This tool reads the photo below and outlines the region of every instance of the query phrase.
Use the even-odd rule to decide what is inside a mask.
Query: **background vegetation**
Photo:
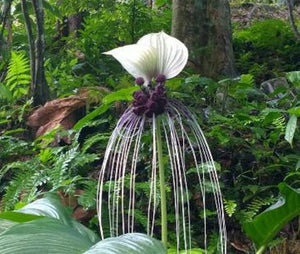
[[[58,1],[43,1],[45,44],[44,58],[45,78],[51,99],[57,100],[39,112],[30,92],[32,83],[30,53],[30,46],[22,8],[22,1],[11,1],[11,12],[5,18],[5,6],[9,1],[0,1],[2,26],[0,39],[0,211],[9,211],[22,207],[49,192],[58,193],[65,204],[71,207],[73,216],[97,233],[96,203],[97,176],[109,136],[118,118],[131,99],[133,79],[112,59],[101,53],[119,46],[133,43],[144,34],[163,30],[170,34],[171,24],[171,1],[158,0],[150,5],[139,0],[117,1],[104,0],[100,1]],[[250,4],[243,1],[232,1],[233,46],[237,76],[209,78],[196,74],[189,65],[181,76],[167,83],[168,91],[171,96],[179,98],[195,112],[207,138],[218,167],[226,211],[230,253],[254,253],[254,243],[259,246],[268,244],[267,253],[300,253],[299,202],[297,207],[287,207],[276,217],[261,218],[269,224],[268,232],[281,232],[269,236],[268,241],[251,237],[256,234],[247,222],[259,223],[253,218],[282,197],[297,198],[300,181],[300,136],[298,121],[300,114],[300,45],[289,23],[286,7],[281,2],[269,1],[259,1]],[[211,220],[209,253],[217,253],[213,214]],[[194,215],[201,218],[201,205],[197,197],[198,192],[196,185],[190,197],[195,200]],[[34,35],[38,36],[34,8],[28,3],[28,12]],[[202,229],[194,225],[193,229],[197,236],[193,241],[201,243]],[[141,195],[147,192],[148,184],[142,182],[137,188]],[[147,145],[143,148],[141,161],[148,161]],[[273,226],[270,218],[281,218],[290,215],[282,221]],[[137,218],[142,229],[146,219],[142,213]],[[175,235],[171,231],[169,247],[173,247]],[[269,17],[274,10],[283,15]],[[173,222],[174,218],[168,216],[169,222]],[[141,199],[141,208],[145,205]],[[143,142],[147,144],[147,136]]]

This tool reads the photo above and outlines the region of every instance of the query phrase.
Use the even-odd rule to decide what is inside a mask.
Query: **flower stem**
[[[158,156],[158,163],[159,177],[160,187],[161,207],[161,239],[164,245],[167,246],[167,208],[166,201],[165,174],[164,169],[163,154],[162,147],[161,126],[161,116],[157,116],[156,135],[157,150]]]
[[[266,247],[264,244],[261,248],[260,246],[260,249],[255,253],[258,254],[263,254]]]

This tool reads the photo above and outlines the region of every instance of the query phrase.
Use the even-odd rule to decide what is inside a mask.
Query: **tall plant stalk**
[[[165,177],[164,167],[163,156],[162,144],[161,129],[161,116],[157,116],[156,131],[156,141],[157,145],[158,161],[159,178],[160,188],[161,208],[161,239],[163,243],[167,246],[167,213],[166,198]]]
[[[260,247],[260,249],[255,253],[258,254],[263,254],[266,247],[267,246],[264,246]]]

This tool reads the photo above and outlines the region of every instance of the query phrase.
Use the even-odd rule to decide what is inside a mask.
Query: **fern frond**
[[[2,206],[6,211],[8,210],[12,210],[17,203],[18,203],[21,198],[21,195],[24,194],[24,186],[26,186],[32,175],[32,174],[31,170],[27,170],[27,168],[22,169],[24,170],[20,170],[16,172],[16,174],[6,187],[5,189],[5,193],[1,201],[2,201]],[[25,162],[23,166],[26,166]]]
[[[253,75],[249,74],[243,74],[242,76],[241,74],[240,81],[240,82],[248,85],[251,87],[255,87],[255,80]]]
[[[277,129],[278,129],[283,132],[284,132],[286,124],[286,120],[284,116],[281,116],[273,120],[273,122],[272,122],[276,128]]]
[[[267,197],[263,198],[259,197],[256,198],[248,205],[247,210],[254,213],[255,214],[259,213],[261,210],[263,208],[272,204],[273,204],[276,199],[276,198],[272,197]]]
[[[237,207],[237,203],[233,200],[224,200],[224,206],[225,210],[229,217],[231,217],[235,212]]]
[[[30,66],[28,58],[26,58],[25,54],[21,52],[18,52],[12,51],[11,56],[10,63],[9,63],[7,75],[5,79],[5,84],[8,89],[13,93],[13,98],[18,99],[28,93],[29,85],[31,81],[30,70]]]
[[[81,176],[78,176],[80,170],[82,169],[86,170],[87,166],[99,158],[96,154],[91,154],[80,152],[79,145],[77,144],[72,148],[66,151],[61,151],[57,155],[58,157],[53,167],[49,172],[50,181],[52,185],[52,190],[56,190],[60,188],[69,189],[68,185],[73,188],[75,182],[81,180]]]
[[[56,163],[55,163],[53,168],[50,172],[50,176],[52,185],[52,189],[56,189],[60,187],[62,184],[62,182],[66,180],[70,174],[69,170],[69,166],[72,161],[79,155],[79,151],[78,146],[75,147],[69,150],[64,153],[58,154],[59,157],[57,159]]]
[[[78,201],[81,206],[83,206],[84,209],[95,209],[96,207],[97,186],[97,181],[95,180],[90,180],[83,183],[83,193],[79,196]]]
[[[263,209],[272,204],[277,200],[275,197],[271,196],[270,197],[266,197],[264,198],[258,197],[253,200],[247,207],[246,209],[240,211],[237,217],[238,217],[238,219],[242,224],[250,221],[259,213],[263,211]]]
[[[0,101],[12,101],[13,99],[13,95],[9,89],[4,85],[2,84],[0,84]]]
[[[15,204],[19,202],[20,199],[23,202],[27,203],[35,199],[39,194],[39,190],[41,185],[45,183],[48,179],[47,175],[45,170],[40,169],[39,160],[34,157],[30,160],[26,161],[19,161],[8,164],[1,169],[0,174],[1,178],[5,174],[10,170],[13,171],[14,175],[9,183],[5,188],[5,193],[2,200],[2,205],[5,210],[10,210],[14,208]]]
[[[83,146],[82,148],[82,152],[85,153],[86,153],[88,149],[92,147],[94,145],[101,142],[101,143],[106,144],[109,138],[109,134],[105,133],[99,133],[97,134],[92,136],[85,141]]]

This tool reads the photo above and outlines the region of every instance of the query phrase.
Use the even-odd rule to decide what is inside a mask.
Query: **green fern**
[[[95,180],[88,180],[90,181],[85,181],[83,184],[83,194],[80,195],[78,199],[79,204],[85,209],[95,209],[96,207],[97,186],[97,181]]]
[[[224,200],[224,206],[225,210],[229,217],[233,217],[232,216],[235,212],[237,207],[237,203],[233,200]]]
[[[83,169],[86,171],[89,167],[87,166],[99,158],[96,154],[92,154],[81,152],[78,144],[74,144],[74,147],[64,152],[65,151],[58,150],[60,151],[56,156],[56,161],[52,168],[49,172],[50,182],[52,186],[52,190],[63,189],[64,191],[71,192],[74,190],[76,183],[82,179],[80,170]]]
[[[106,145],[109,138],[109,134],[105,133],[100,133],[95,135],[94,135],[89,138],[85,141],[83,146],[82,148],[82,152],[87,152],[89,148],[90,148],[96,144],[99,143],[105,144]]]
[[[58,154],[55,154],[58,156],[54,165],[50,173],[51,182],[52,186],[52,190],[56,190],[65,185],[65,182],[69,177],[71,173],[70,169],[70,165],[79,154],[78,146],[72,148],[64,153],[63,152]]]
[[[25,161],[18,161],[6,163],[0,169],[0,190],[5,192],[0,202],[3,210],[12,210],[18,202],[28,203],[37,198],[43,191],[62,191],[69,194],[74,194],[76,189],[81,188],[85,185],[85,193],[81,200],[85,208],[91,207],[95,207],[96,187],[96,180],[87,180],[84,178],[92,167],[92,163],[98,159],[98,155],[81,151],[78,143],[75,141],[71,147],[55,148],[47,148],[41,149],[39,154],[35,154],[29,159]],[[9,156],[19,152],[19,148],[23,150],[22,154],[26,154],[23,143],[15,142],[18,141],[11,138],[5,139],[0,137],[0,148],[3,143],[10,152],[7,155]],[[10,143],[14,144],[14,149],[10,149]],[[7,176],[12,180],[8,182],[5,180]]]
[[[9,183],[5,188],[5,193],[3,197],[1,205],[5,210],[9,210],[13,209],[16,204],[21,200],[21,201],[26,203],[32,200],[37,197],[39,189],[35,188],[36,184],[36,177],[33,177],[36,172],[38,172],[38,168],[39,164],[37,159],[34,157],[32,160],[15,162],[7,165],[1,170],[8,169],[13,170],[15,174],[12,179]],[[31,199],[29,201],[29,195]],[[38,179],[41,177],[37,177]]]
[[[248,85],[251,87],[255,87],[255,80],[253,75],[249,74],[244,74],[240,76],[240,82]]]
[[[5,85],[1,84],[0,85],[0,101],[11,101],[13,100],[13,96],[11,92]]]
[[[12,51],[11,56],[10,62],[8,68],[8,72],[5,80],[5,84],[8,89],[12,92],[13,98],[18,99],[22,97],[23,96],[28,94],[29,86],[31,81],[30,70],[29,60],[26,58],[25,53]]]
[[[246,209],[240,211],[237,216],[239,221],[243,224],[244,223],[251,221],[254,217],[255,216],[259,213],[266,207],[272,204],[276,201],[276,198],[272,196],[268,197],[266,197],[264,198],[258,197],[253,200],[247,207]]]

